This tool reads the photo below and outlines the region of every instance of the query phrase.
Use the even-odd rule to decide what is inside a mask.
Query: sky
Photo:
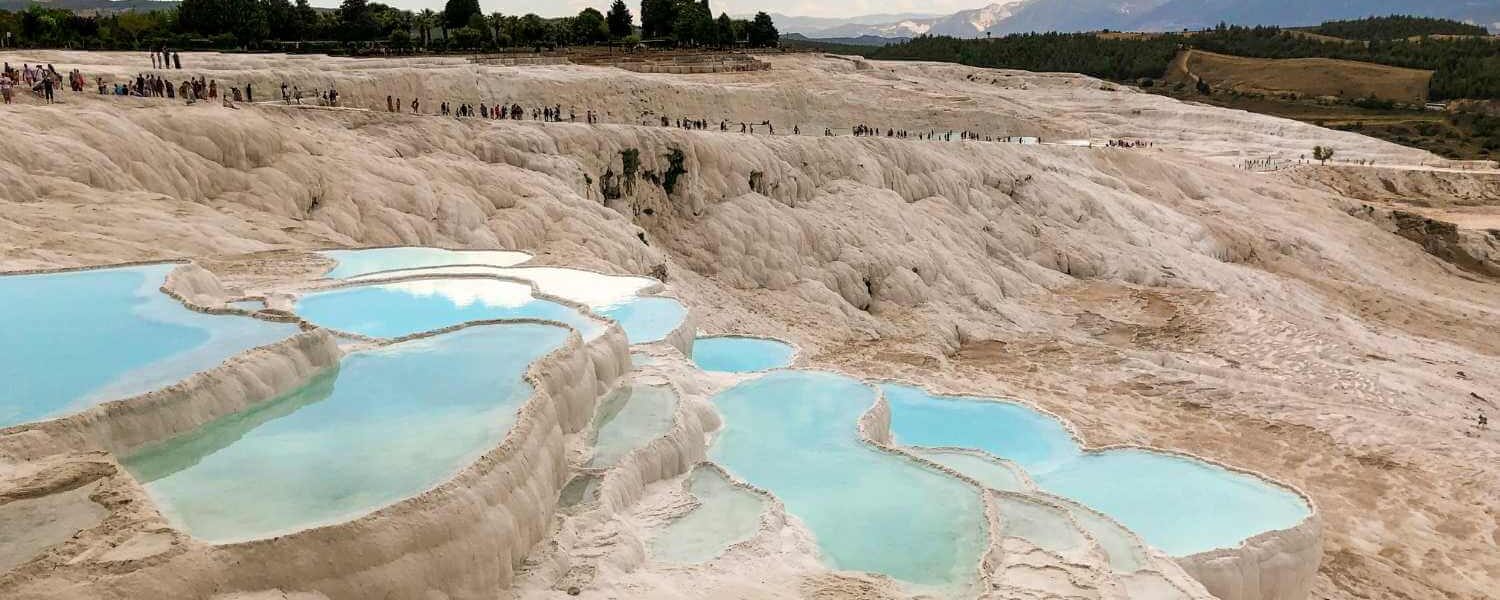
[[[733,15],[747,15],[759,11],[796,16],[825,17],[851,17],[869,14],[908,13],[921,13],[942,15],[986,5],[986,0],[710,0],[710,6],[714,13],[727,12]],[[480,0],[484,13],[499,11],[506,14],[519,14],[534,13],[546,17],[574,15],[584,8],[595,7],[603,13],[614,0],[556,0],[548,2],[537,2],[533,0]],[[402,9],[417,10],[427,9],[442,10],[446,0],[377,0]],[[337,7],[339,0],[309,0],[315,6]],[[634,15],[639,18],[640,0],[625,0]]]

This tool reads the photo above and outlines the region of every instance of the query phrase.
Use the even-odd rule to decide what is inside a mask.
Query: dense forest
[[[162,47],[266,50],[284,48],[287,42],[312,42],[303,46],[321,50],[385,48],[397,51],[473,50],[518,47],[534,48],[607,43],[637,44],[642,38],[690,47],[777,46],[779,36],[771,17],[762,11],[751,20],[733,19],[723,12],[714,19],[708,0],[642,0],[640,30],[635,27],[635,17],[623,0],[614,0],[607,13],[587,7],[574,16],[546,19],[534,14],[519,15],[483,14],[477,0],[448,0],[443,11],[409,11],[366,0],[344,0],[337,10],[314,9],[303,0],[183,0],[176,9],[89,15],[34,4],[21,12],[0,11],[0,38],[15,46],[99,49],[150,49]]]
[[[1223,25],[1203,32],[1156,34],[1021,34],[992,39],[958,39],[942,37],[921,37],[902,44],[857,50],[873,58],[956,62],[975,66],[1077,72],[1117,81],[1161,76],[1178,48],[1194,48],[1219,53],[1258,58],[1336,58],[1435,71],[1428,94],[1435,100],[1462,98],[1500,99],[1500,41],[1487,37],[1424,37],[1434,30],[1449,31],[1462,24],[1449,21],[1396,17],[1393,25],[1385,26],[1379,18],[1355,22],[1354,31],[1424,32],[1414,39],[1376,40],[1365,43],[1325,40],[1274,27],[1243,27]],[[1415,25],[1432,20],[1435,27],[1424,29]]]
[[[1441,35],[1464,36],[1489,36],[1486,27],[1449,20],[1405,15],[1395,15],[1384,17],[1371,17],[1363,19],[1325,22],[1320,26],[1308,29],[1312,33],[1351,40],[1372,41],[1395,40],[1423,36]]]

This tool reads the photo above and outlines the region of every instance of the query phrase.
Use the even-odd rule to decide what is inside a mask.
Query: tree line
[[[164,46],[189,47],[207,45],[223,49],[274,49],[286,42],[330,42],[357,47],[376,43],[395,50],[467,50],[525,47],[532,48],[649,41],[691,47],[775,47],[780,37],[770,16],[761,11],[752,19],[734,19],[723,13],[713,18],[707,0],[642,0],[640,29],[624,0],[614,0],[606,14],[594,8],[584,8],[577,15],[551,19],[532,14],[506,15],[499,12],[483,13],[477,0],[448,0],[442,11],[409,11],[366,0],[345,0],[334,10],[313,8],[306,0],[184,0],[174,9],[86,16],[36,3],[20,12],[0,11],[0,36],[8,45],[94,49],[151,49]]]
[[[1464,98],[1500,99],[1500,41],[1489,37],[1428,37],[1426,33],[1412,39],[1379,39],[1361,43],[1319,39],[1276,27],[1247,27],[1223,25],[1201,32],[1150,34],[1047,33],[1014,35],[992,39],[961,39],[926,36],[898,44],[864,50],[865,55],[881,59],[945,61],[984,67],[1074,72],[1120,81],[1162,76],[1178,49],[1193,48],[1224,54],[1258,58],[1327,58],[1351,60],[1434,71],[1428,96],[1436,100]],[[1380,29],[1368,23],[1362,26],[1369,32]],[[1405,32],[1414,29],[1393,27],[1389,30]]]
[[[1485,36],[1490,35],[1485,27],[1451,20],[1407,15],[1394,15],[1382,17],[1370,17],[1361,19],[1324,22],[1320,25],[1309,30],[1314,33],[1351,40],[1370,41],[1395,40],[1414,37],[1440,35],[1467,36]]]

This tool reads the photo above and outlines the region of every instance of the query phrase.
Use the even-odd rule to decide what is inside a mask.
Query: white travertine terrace
[[[1170,447],[1250,467],[1316,497],[1321,531],[1270,532],[1240,546],[1175,561],[1214,595],[1235,600],[1302,600],[1309,585],[1320,597],[1483,597],[1497,582],[1492,545],[1497,438],[1470,425],[1500,384],[1494,336],[1500,305],[1493,283],[1456,269],[1359,214],[1387,180],[1408,196],[1425,189],[1492,203],[1495,195],[1462,173],[1425,171],[1420,189],[1358,168],[1330,183],[1322,169],[1260,175],[1226,167],[1248,157],[1295,157],[1317,144],[1381,164],[1416,165],[1436,157],[1351,133],[1167,99],[1077,76],[799,55],[769,57],[774,69],[751,74],[678,77],[565,65],[525,68],[473,65],[458,57],[346,59],[308,56],[191,54],[193,73],[271,91],[281,78],[338,88],[353,103],[378,106],[390,92],[473,103],[500,97],[530,106],[566,98],[610,98],[604,125],[488,122],[356,111],[181,104],[80,94],[52,107],[27,102],[1,110],[0,181],[6,182],[3,267],[21,269],[193,257],[218,285],[187,269],[177,296],[212,311],[237,298],[266,298],[256,317],[294,321],[287,290],[315,289],[328,264],[309,251],[337,246],[417,245],[525,249],[546,264],[659,276],[692,312],[668,343],[645,349],[655,363],[640,374],[665,378],[691,407],[738,379],[695,373],[684,360],[696,330],[764,333],[800,343],[799,366],[943,386],[959,393],[1031,398],[1098,442]],[[0,505],[22,495],[69,506],[80,498],[110,513],[0,575],[0,597],[42,598],[144,594],[369,597],[375,590],[457,597],[556,596],[577,583],[587,595],[796,597],[852,591],[902,596],[899,586],[878,577],[829,572],[796,516],[769,509],[760,534],[705,565],[663,567],[641,552],[641,542],[687,509],[677,478],[698,450],[689,414],[680,415],[684,439],[655,443],[607,474],[610,504],[560,517],[544,506],[585,452],[578,440],[591,412],[580,402],[551,400],[556,426],[431,492],[360,520],[244,547],[208,548],[170,528],[108,454],[255,402],[348,349],[371,343],[312,331],[194,378],[223,397],[178,421],[147,414],[117,429],[108,415],[0,431]],[[999,130],[1057,138],[1138,138],[1156,143],[1148,150],[728,134],[639,126],[645,112],[801,124],[804,132],[861,122],[907,128]],[[659,173],[672,149],[683,151],[687,173],[672,195],[640,178],[635,194],[606,199],[597,184],[625,150],[638,150],[642,169]],[[620,379],[630,357],[617,339],[558,357],[559,371],[597,388]],[[139,55],[5,50],[8,61],[73,65],[108,78],[135,75]],[[490,538],[514,529],[514,545]]]
[[[152,575],[159,568],[179,568],[211,556],[214,561],[255,564],[277,557],[327,552],[341,544],[365,545],[369,535],[391,536],[376,530],[399,523],[412,534],[389,539],[383,552],[336,553],[351,558],[318,567],[341,575],[325,576],[310,588],[334,597],[385,590],[457,592],[512,585],[516,569],[538,541],[559,535],[527,524],[552,521],[557,495],[568,478],[562,437],[585,429],[595,401],[630,369],[629,353],[618,325],[587,344],[577,336],[526,370],[535,394],[505,442],[443,485],[363,517],[263,540],[207,546],[175,533],[163,538],[181,540],[189,549],[175,558],[135,570],[110,586],[137,594],[199,593],[198,585]],[[80,414],[0,432],[0,450],[13,459],[35,460],[80,451],[120,453],[182,433],[285,392],[318,371],[334,366],[342,353],[328,331],[312,329],[280,344],[255,350],[162,391],[102,405]],[[704,458],[708,433],[718,428],[718,415],[705,401],[704,389],[678,353],[676,369],[648,368],[648,381],[669,385],[679,397],[670,431],[605,469],[590,510],[569,520],[567,527],[575,533],[612,527],[640,501],[651,483],[684,475]],[[1307,531],[1268,532],[1237,548],[1184,558],[1181,563],[1223,599],[1293,598],[1307,590],[1309,550],[1320,553],[1316,525]],[[526,585],[588,585],[603,574],[623,575],[648,563],[643,540],[638,539],[580,563],[563,535],[544,551]],[[342,282],[337,287],[380,281],[388,285],[419,286],[432,277],[475,276],[528,282],[534,293],[589,310],[576,287],[611,279],[598,273],[568,278],[562,269],[548,268],[533,280],[507,272],[449,272],[440,268],[392,272],[393,277]],[[197,310],[214,311],[240,292],[227,289],[202,266],[189,262],[170,272],[162,290]],[[987,495],[992,530],[990,547],[979,573],[992,590],[1011,589],[1003,557],[1015,552],[998,532],[1006,513]],[[859,428],[872,444],[982,487],[977,481],[890,445],[888,406],[882,398],[861,419]],[[254,577],[216,569],[214,575],[244,589],[300,589],[306,575],[294,568]],[[462,523],[467,534],[445,540],[441,551],[421,551],[423,536],[413,534],[447,523]],[[1186,584],[1157,552],[1155,576],[1187,598],[1199,597],[1201,589]],[[1138,572],[1111,579],[1102,567],[1093,571],[1098,586],[1126,598],[1127,582],[1145,576]],[[454,552],[503,558],[486,567],[454,570]],[[691,352],[691,317],[663,344],[677,352]],[[498,499],[487,508],[454,502],[475,491]],[[601,294],[616,297],[660,285],[618,286]],[[773,529],[788,526],[778,503],[764,526]],[[1034,494],[1023,501],[1064,508],[1066,501]],[[442,584],[426,583],[413,573],[442,573]],[[1029,582],[1066,596],[1069,590],[1024,576]],[[401,569],[376,566],[400,556]],[[724,383],[750,376],[707,377]],[[1062,565],[1084,559],[1057,555]],[[495,528],[497,515],[511,525]],[[1082,526],[1065,516],[1085,539]],[[411,530],[406,523],[428,524]]]

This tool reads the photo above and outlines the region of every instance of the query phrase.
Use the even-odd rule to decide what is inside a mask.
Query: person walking
[[[253,103],[253,91],[252,84],[247,83],[244,90],[245,96],[245,101],[249,103]]]
[[[173,52],[172,55],[174,65],[176,69],[180,70],[181,68],[180,54],[176,52]]]
[[[0,73],[0,97],[3,97],[4,104],[11,104],[13,101],[13,92],[14,82],[11,78],[8,69],[5,73]]]
[[[54,99],[54,80],[49,74],[43,76],[43,86],[44,96],[47,103],[53,103]]]

